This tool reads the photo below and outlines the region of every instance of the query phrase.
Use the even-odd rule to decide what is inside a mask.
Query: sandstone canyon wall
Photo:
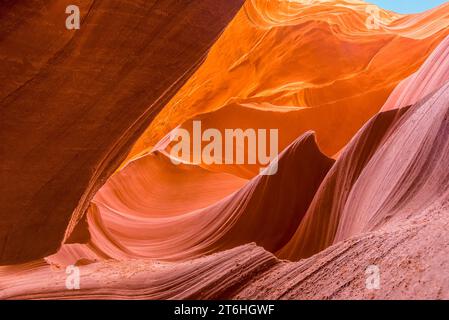
[[[268,0],[224,1],[164,1],[138,3],[127,1],[81,1],[82,29],[67,33],[58,14],[67,4],[51,0],[36,16],[22,2],[1,4],[0,63],[4,84],[0,91],[1,133],[0,299],[449,299],[449,245],[449,3],[420,14],[402,15],[377,8],[376,29],[369,23],[372,6],[362,1],[331,0],[283,2]],[[226,163],[226,155],[220,155],[218,163],[174,159],[175,133],[182,130],[194,136],[194,122],[223,135],[227,129],[278,129],[279,155],[262,172],[260,163]],[[380,290],[366,290],[366,269],[374,265],[382,273]],[[81,269],[80,290],[66,290],[67,266]],[[30,28],[37,29],[34,41],[26,38]],[[234,145],[233,154],[247,146]],[[257,151],[248,148],[245,157]]]

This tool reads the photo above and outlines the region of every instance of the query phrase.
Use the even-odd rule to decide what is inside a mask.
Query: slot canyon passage
[[[449,299],[449,136],[449,3],[418,14],[398,14],[359,0],[276,1],[272,0],[166,0],[162,1],[96,0],[3,1],[0,5],[0,139],[1,143],[0,226],[0,299]],[[79,6],[81,20],[80,29],[66,30],[67,5]],[[374,291],[366,287],[367,270],[374,265],[379,274],[380,285]],[[68,267],[79,270],[80,278],[76,289],[67,287]],[[277,149],[269,166],[256,156]],[[185,157],[176,158],[181,143],[188,151]],[[201,124],[201,139],[197,138],[196,124]],[[225,142],[231,131],[234,144]]]

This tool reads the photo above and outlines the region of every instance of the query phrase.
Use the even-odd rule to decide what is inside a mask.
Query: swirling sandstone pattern
[[[392,93],[382,109],[382,110],[386,110],[408,106],[413,104],[424,98],[449,81],[449,38],[446,38],[436,49],[420,69],[409,77],[401,82]]]
[[[449,33],[449,21],[448,4],[419,15],[403,16],[379,9],[378,28],[372,28],[369,12],[373,10],[363,1],[320,0],[311,5],[304,1],[249,0],[213,47],[205,62],[161,112],[133,148],[131,156],[149,149],[173,128],[195,116],[237,104],[242,105],[252,104],[268,110],[274,106],[286,110],[285,106],[303,109],[295,112],[295,120],[286,120],[279,130],[288,138],[287,146],[302,133],[313,129],[317,134],[318,144],[325,154],[331,156],[338,152],[367,121],[379,110],[398,83],[416,71],[434,49]],[[296,127],[295,136],[289,136],[291,127]],[[268,123],[262,115],[259,124]],[[226,119],[222,112],[221,117]]]
[[[118,91],[114,94],[95,86],[82,101],[95,108],[74,125],[53,145],[40,145],[45,156],[49,150],[56,152],[46,158],[53,166],[59,152],[73,152],[81,129],[85,130],[85,138],[107,123],[115,134],[88,143],[92,148],[82,162],[80,155],[60,167],[38,194],[21,193],[32,200],[18,203],[3,201],[6,209],[26,208],[41,203],[23,226],[15,220],[13,232],[5,229],[12,216],[0,222],[3,234],[2,262],[24,262],[0,267],[0,299],[426,299],[449,299],[449,282],[446,276],[449,266],[449,4],[415,15],[401,15],[379,10],[379,29],[367,28],[367,4],[362,1],[322,0],[313,3],[252,0],[247,2],[214,45],[198,71],[194,72],[194,57],[200,58],[240,4],[229,0],[215,14],[214,27],[198,39],[189,56],[165,56],[149,66],[142,63],[115,87],[113,71],[103,65],[108,76],[101,84]],[[204,128],[279,129],[280,156],[276,175],[260,175],[259,165],[213,165],[202,163],[173,164],[170,154],[174,127],[190,130],[194,120],[200,120]],[[98,46],[89,43],[94,23],[106,19],[99,3],[85,1],[82,10],[88,13],[86,34],[71,34],[54,41],[46,52],[57,56],[50,62],[38,52],[28,56],[34,67],[10,78],[2,91],[2,106],[22,107],[27,99],[36,98],[38,87],[48,109],[54,102],[47,94],[61,67],[71,70],[79,62],[67,48],[98,51]],[[190,77],[183,87],[177,81],[164,102],[150,100],[158,94],[140,91],[158,76],[140,78],[155,66],[167,66],[160,88],[181,76]],[[96,182],[83,183],[83,177],[105,147],[96,145],[100,142],[123,144],[123,150],[91,172]],[[35,139],[68,128],[50,121],[81,112],[81,108],[53,114]],[[181,21],[192,23],[196,15],[215,7],[217,1],[199,1],[182,6],[194,14]],[[161,112],[138,141],[122,166],[107,181],[99,181],[114,170],[137,136],[160,108]],[[76,265],[81,273],[79,290],[67,290],[66,265]],[[380,289],[368,290],[365,283],[367,267],[375,265],[380,272]],[[137,5],[119,2],[127,18],[119,22],[125,32],[136,18]],[[23,127],[5,121],[13,136],[42,122],[31,122],[33,112],[23,113]],[[81,220],[75,207],[55,223],[53,215],[69,209],[69,197],[89,206]],[[192,34],[173,25],[162,30],[185,41]],[[7,21],[26,9],[15,5],[5,8]],[[39,180],[52,170],[48,168],[34,177],[27,188],[41,186]],[[8,183],[12,182],[11,161],[1,163]],[[27,248],[34,235],[52,231],[34,246]],[[72,190],[54,189],[63,181],[76,181]],[[21,65],[4,59],[1,63],[12,72]],[[16,158],[18,166],[38,158],[29,152],[29,158]],[[164,22],[167,17],[149,9],[147,14]],[[144,112],[138,129],[127,126]],[[25,148],[22,144],[8,155],[11,160]],[[19,182],[7,190],[20,192],[24,186]],[[25,240],[20,246],[11,245],[20,234]],[[142,31],[141,45],[153,38]],[[8,46],[13,50],[21,45],[8,38]],[[118,134],[120,128],[134,131],[125,137]],[[140,52],[148,63],[155,53]],[[135,111],[126,111],[131,100],[137,104]],[[1,115],[19,116],[5,107]],[[63,86],[53,96],[60,97],[68,87]],[[60,8],[53,2],[46,15]],[[96,130],[85,124],[97,119]],[[41,213],[46,207],[54,209],[51,214]],[[24,169],[23,180],[32,169]],[[162,39],[150,45],[166,44]],[[136,94],[125,98],[129,89]],[[17,35],[24,32],[18,23]],[[98,118],[89,118],[102,109]],[[37,200],[54,199],[48,204]],[[119,117],[123,122],[113,127]]]
[[[93,195],[126,156],[129,147],[164,105],[195,70],[209,48],[241,5],[243,0],[217,1],[213,0],[163,1],[80,1],[84,21],[79,31],[70,31],[65,28],[65,8],[69,3],[54,0],[27,4],[23,1],[2,3],[0,8],[4,18],[0,38],[4,39],[1,44],[2,78],[10,70],[14,74],[4,80],[0,105],[1,166],[0,237],[0,264],[15,263],[37,258],[53,253],[70,233],[88,205]],[[31,6],[44,16],[27,19],[32,14],[27,8]],[[21,76],[13,75],[25,70]]]

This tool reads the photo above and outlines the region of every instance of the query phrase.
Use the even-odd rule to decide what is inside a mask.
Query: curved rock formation
[[[341,211],[345,206],[350,192],[366,165],[382,143],[408,108],[380,113],[372,118],[351,141],[339,157],[335,164],[325,178],[317,192],[304,218],[295,234],[284,248],[278,252],[278,256],[291,260],[297,260],[308,257],[325,249],[334,242],[335,234],[341,218]]]
[[[323,0],[310,2],[296,1],[249,0],[213,47],[205,62],[161,112],[133,148],[129,158],[151,148],[172,129],[199,114],[215,111],[234,103],[242,105],[255,104],[268,109],[272,106],[305,108],[300,111],[302,120],[299,126],[306,126],[299,135],[310,129],[316,132],[320,148],[329,156],[336,154],[369,119],[379,110],[398,83],[416,71],[445,36],[449,34],[449,5],[442,6],[425,13],[409,16],[397,15],[360,1]],[[291,142],[298,136],[294,136],[287,144]],[[326,122],[325,128],[320,124]]]
[[[187,121],[174,130],[161,141],[167,141],[173,138],[173,133],[180,129],[184,129],[188,131],[190,136],[194,136],[192,127],[195,122],[200,121],[203,132],[209,129],[218,130],[224,138],[226,135],[226,130],[233,130],[240,129],[246,132],[246,130],[266,130],[267,143],[266,154],[269,155],[270,149],[268,145],[271,137],[269,130],[277,130],[277,144],[279,150],[283,150],[311,127],[315,128],[315,133],[317,137],[326,135],[335,120],[329,117],[316,117],[314,108],[307,108],[280,106],[276,106],[265,103],[260,104],[256,103],[246,104],[241,104],[233,103],[216,111],[199,115],[194,118]],[[259,174],[264,165],[260,163],[252,164],[248,164],[248,161],[242,164],[235,163],[229,164],[225,163],[226,154],[223,151],[221,164],[214,163],[209,165],[203,161],[199,164],[205,169],[221,172],[226,172],[247,179],[253,178]],[[248,159],[248,153],[257,154],[257,150],[253,150],[248,147],[247,140],[239,141],[235,138],[234,143],[233,156],[239,151],[245,154],[245,159]],[[162,149],[166,154],[170,155],[173,147],[178,142],[174,141],[165,145]],[[192,162],[192,155],[188,154],[181,159],[187,162]],[[203,140],[202,145],[203,149],[209,142]],[[193,150],[193,140],[192,138],[190,150]],[[156,144],[160,150],[160,144]]]
[[[416,73],[401,82],[395,89],[381,110],[390,110],[390,109],[403,107],[414,104],[425,97],[431,94],[449,81],[449,37],[446,37]]]
[[[436,208],[440,208],[449,198],[449,173],[447,169],[449,164],[449,82],[424,102],[415,105],[404,117],[398,125],[395,131],[379,149],[366,166],[352,189],[342,213],[334,241],[339,241],[358,234],[378,229],[391,220],[402,219],[410,219],[415,215]]]
[[[279,256],[294,260],[310,256],[324,249],[332,244],[353,234],[349,233],[339,239],[336,233],[338,228],[345,228],[342,215],[345,208],[354,208],[354,204],[349,202],[348,199],[359,179],[366,166],[370,162],[371,158],[384,143],[391,132],[398,130],[395,125],[409,107],[401,109],[396,109],[378,114],[354,137],[324,180],[312,203],[304,220],[289,244],[278,253]],[[408,103],[415,103],[423,99],[449,81],[449,70],[447,61],[449,38],[446,38],[436,49],[418,72],[397,87],[388,101],[384,108],[388,110],[392,107],[404,107]],[[347,215],[346,220],[353,223],[362,217],[362,213],[353,211],[351,217]],[[417,135],[421,135],[428,130],[414,128],[408,133],[403,133],[401,137],[409,137],[412,131]],[[364,197],[367,190],[363,190],[356,196],[350,196],[360,200],[363,193]],[[369,177],[374,176],[379,169],[378,167],[368,174]],[[420,105],[413,107],[410,113],[416,113]],[[433,151],[428,157],[439,156]],[[415,181],[411,184],[421,187],[421,184]],[[433,108],[432,103],[426,102],[426,106]],[[396,187],[401,190],[405,186],[401,184]],[[416,159],[412,159],[409,163],[416,163]],[[374,227],[373,221],[369,221],[370,226]],[[381,194],[385,194],[385,188],[382,188]],[[372,184],[367,177],[367,184]],[[395,162],[403,164],[395,158]],[[382,166],[386,162],[381,160]],[[428,117],[433,117],[429,112]],[[430,145],[436,144],[430,141]],[[408,188],[406,192],[412,192]],[[397,152],[395,148],[392,152]]]
[[[449,283],[444,275],[449,265],[448,253],[449,199],[449,178],[447,169],[449,165],[449,82],[424,101],[413,106],[399,121],[394,130],[374,154],[354,184],[340,216],[333,246],[309,258],[296,263],[282,263],[262,274],[252,281],[235,296],[240,299],[337,299],[449,299]],[[373,265],[379,273],[380,286],[376,291],[366,287],[367,275]]]
[[[84,3],[82,29],[59,38],[50,29],[38,35],[53,43],[45,51],[24,50],[16,60],[8,58],[24,44],[0,31],[0,66],[12,73],[0,93],[1,184],[0,227],[0,263],[25,262],[0,267],[0,299],[449,299],[449,231],[449,102],[448,27],[449,4],[415,15],[399,15],[380,10],[375,30],[368,26],[368,4],[358,0],[328,0],[288,2],[249,0],[213,47],[203,65],[180,90],[183,82],[190,77],[215,37],[237,9],[240,1],[159,1],[148,4],[113,1]],[[193,120],[201,120],[204,129],[279,129],[281,155],[262,173],[259,164],[220,165],[174,158],[172,154],[175,127],[191,131]],[[0,4],[0,25],[21,39],[29,28],[41,25],[38,19],[15,21],[17,14],[31,15],[21,2]],[[130,152],[130,158],[106,181],[130,148],[130,144],[164,105],[164,110]],[[52,17],[62,6],[51,0],[44,17]],[[79,101],[64,102],[65,109],[55,105],[79,92],[84,92]],[[105,32],[121,30],[108,38],[95,27],[102,22]],[[59,17],[48,22],[48,26],[59,26]],[[371,275],[375,274],[378,280],[374,289]],[[401,80],[387,102],[385,98]],[[74,271],[80,283],[72,282]]]
[[[273,252],[279,249],[288,241],[300,222],[322,180],[334,162],[320,153],[316,145],[314,134],[308,133],[296,141],[281,154],[277,163],[277,174],[270,176],[259,175],[242,186],[242,179],[225,174],[209,172],[196,166],[188,165],[175,166],[160,153],[151,154],[131,163],[109,180],[96,196],[88,213],[88,222],[91,239],[89,246],[101,256],[122,260],[133,258],[150,258],[171,261],[187,260],[209,253],[230,248],[250,242],[254,242]],[[48,260],[54,262],[69,261],[73,262],[86,257],[78,251],[63,248],[63,251]],[[211,181],[214,181],[214,186],[210,188]],[[161,169],[161,161],[166,168]],[[291,192],[297,196],[290,197]]]
[[[365,233],[338,243],[311,257],[295,263],[285,262],[276,265],[242,285],[239,290],[232,295],[232,299],[298,299],[302,300],[313,299],[357,299],[401,299],[449,299],[449,283],[445,274],[449,267],[448,242],[448,216],[449,208],[447,204],[435,210],[423,212],[414,218],[391,224],[378,231]],[[369,280],[378,271],[379,286]]]
[[[5,289],[0,291],[0,299],[77,299],[81,298],[96,299],[221,299],[227,297],[238,289],[241,284],[246,282],[256,275],[277,263],[277,259],[273,255],[254,245],[247,245],[217,254],[182,263],[164,263],[148,260],[135,260],[122,262],[112,261],[103,262],[79,267],[80,273],[79,290],[68,290],[66,284],[67,276],[65,268],[61,269],[52,268],[40,262],[26,265],[9,270],[5,267],[0,267],[0,285]],[[18,279],[33,277],[34,281],[25,284]],[[2,278],[2,273],[8,273],[6,279]]]
[[[279,260],[257,248],[244,246],[186,263],[165,264],[137,261],[127,264],[131,269],[124,267],[122,262],[93,264],[83,267],[85,286],[80,292],[85,296],[100,298],[121,298],[128,297],[151,298],[223,298],[250,299],[336,299],[357,298],[422,299],[449,298],[449,284],[440,273],[449,266],[447,251],[449,217],[448,168],[449,128],[449,82],[424,103],[413,106],[390,130],[388,134],[381,134],[383,143],[379,146],[365,166],[354,185],[342,215],[334,245],[311,257],[295,263]],[[13,280],[24,272],[22,267],[14,272],[15,276],[11,278],[11,270],[5,283],[12,288],[4,291],[3,298],[78,298],[77,293],[62,289],[64,278],[49,271],[48,267],[39,266],[29,271],[35,279],[53,277],[51,282],[24,285]],[[378,269],[380,282],[378,290],[372,290],[365,284],[371,267]],[[366,128],[374,128],[391,122],[391,112],[372,121]],[[105,278],[118,280],[99,286],[99,279]],[[128,286],[125,292],[117,283]],[[47,290],[40,290],[41,285],[48,286]],[[154,277],[144,276],[150,272]],[[216,270],[216,262],[221,264]],[[142,279],[152,279],[148,283]],[[229,269],[238,271],[228,273]],[[381,121],[384,116],[388,121]],[[367,140],[375,142],[380,139]],[[361,194],[361,190],[369,192]]]
[[[131,145],[164,105],[192,74],[220,33],[242,4],[243,0],[147,1],[141,2],[112,0],[92,2],[90,9],[83,6],[83,22],[80,30],[74,31],[65,29],[65,8],[60,1],[38,1],[32,10],[52,19],[50,23],[37,17],[31,22],[19,19],[21,11],[25,13],[25,18],[31,14],[24,2],[1,3],[2,25],[7,27],[1,29],[2,51],[7,56],[14,56],[16,60],[6,60],[2,53],[2,70],[13,71],[10,75],[2,72],[4,87],[0,104],[1,175],[0,228],[0,264],[23,262],[53,253],[68,236],[86,209],[92,197],[105,180],[123,160]],[[21,70],[27,70],[20,76],[14,75]],[[61,34],[61,39],[52,41]]]

